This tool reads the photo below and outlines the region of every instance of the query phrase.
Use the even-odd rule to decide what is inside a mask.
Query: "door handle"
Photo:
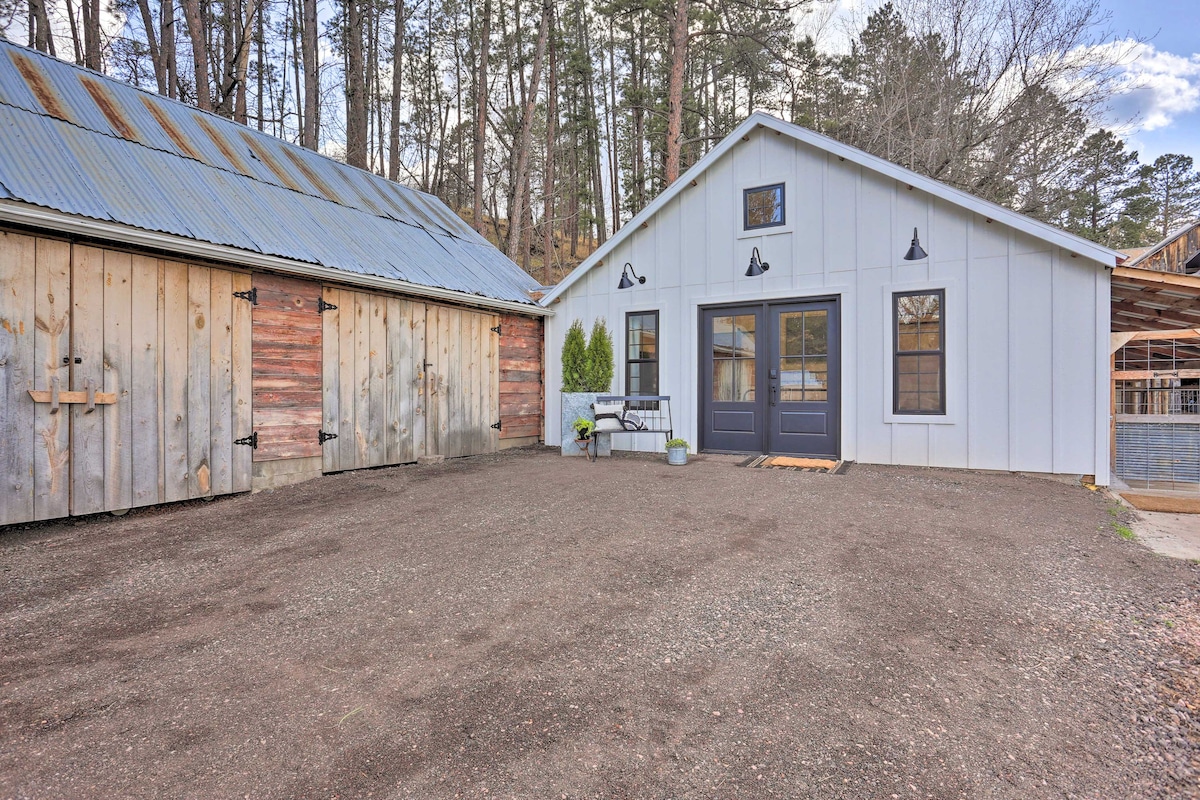
[[[776,406],[777,402],[777,397],[779,386],[775,381],[771,381],[770,386],[770,406]]]

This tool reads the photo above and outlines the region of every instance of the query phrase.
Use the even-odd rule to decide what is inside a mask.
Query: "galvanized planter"
[[[605,393],[579,392],[561,392],[561,402],[560,451],[563,456],[586,457],[586,452],[576,444],[573,423],[579,416],[595,422],[593,405],[599,395]],[[592,454],[596,456],[612,456],[611,434],[605,433],[593,433]]]
[[[688,458],[688,447],[671,447],[667,448],[668,464],[678,466],[686,465]]]

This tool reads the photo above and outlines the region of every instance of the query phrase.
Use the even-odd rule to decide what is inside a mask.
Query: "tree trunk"
[[[178,87],[177,51],[175,41],[175,11],[174,0],[161,0],[160,7],[160,48],[164,66],[164,76],[167,97],[177,98]]]
[[[347,0],[346,39],[347,58],[346,93],[347,112],[346,123],[346,163],[363,169],[367,169],[367,116],[364,80],[364,65],[362,15],[358,0]]]
[[[473,222],[475,229],[481,236],[484,232],[483,204],[484,164],[487,129],[486,130],[489,88],[488,73],[488,61],[490,50],[491,24],[491,0],[484,0],[482,26],[479,44],[479,59],[476,83],[476,103],[473,145],[473,192],[474,196],[473,215]]]
[[[201,110],[212,111],[212,97],[209,83],[208,70],[209,52],[200,7],[200,0],[181,0],[192,48],[196,97],[196,105]],[[90,0],[83,0],[85,6]]]
[[[157,90],[160,95],[166,95],[166,70],[155,32],[155,26],[148,0],[138,0],[138,6],[145,31],[148,50],[154,70],[156,80]],[[30,2],[40,2],[40,0],[30,0]]]
[[[79,27],[72,0],[65,0],[66,7],[73,48],[74,58],[75,65],[83,65],[82,45],[80,35]]]
[[[81,8],[83,19],[84,67],[101,72],[100,5],[99,0],[82,0]]]
[[[395,23],[393,34],[393,59],[392,92],[390,107],[389,136],[388,176],[390,180],[397,181],[399,177],[400,161],[400,108],[403,91],[402,74],[402,57],[405,28],[403,0],[396,0]]]
[[[44,0],[29,0],[29,10],[33,28],[30,32],[33,46],[39,51],[56,56],[52,32],[49,24],[48,17]]]
[[[667,98],[667,121],[664,177],[666,186],[672,184],[680,175],[683,96],[683,87],[688,45],[688,28],[689,0],[676,0],[674,13],[670,20],[670,68]]]
[[[557,117],[557,65],[555,39],[552,35],[548,43],[549,53],[549,65],[547,95],[545,161],[543,191],[544,195],[543,222],[544,232],[542,285],[551,285],[553,281],[552,268],[553,244],[555,183],[554,182],[556,125]]]
[[[529,153],[533,119],[535,112],[542,62],[545,53],[549,31],[549,21],[553,10],[552,0],[543,0],[543,4],[529,87],[526,95],[517,147],[517,163],[514,172],[514,202],[509,214],[510,224],[506,254],[515,261],[520,249],[521,230],[528,199]]]

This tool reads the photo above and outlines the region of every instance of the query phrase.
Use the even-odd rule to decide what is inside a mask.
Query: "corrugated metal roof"
[[[528,293],[538,284],[437,199],[205,112],[0,40],[0,193],[12,199],[68,213],[340,270],[535,306]]]

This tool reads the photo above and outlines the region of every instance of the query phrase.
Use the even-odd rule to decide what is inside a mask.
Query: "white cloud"
[[[1126,40],[1112,43],[1104,47],[1127,49],[1128,53],[1119,68],[1116,83],[1117,91],[1110,103],[1109,114],[1113,122],[1139,131],[1150,131],[1169,126],[1179,117],[1200,109],[1200,54],[1184,56],[1158,50],[1151,44]]]

